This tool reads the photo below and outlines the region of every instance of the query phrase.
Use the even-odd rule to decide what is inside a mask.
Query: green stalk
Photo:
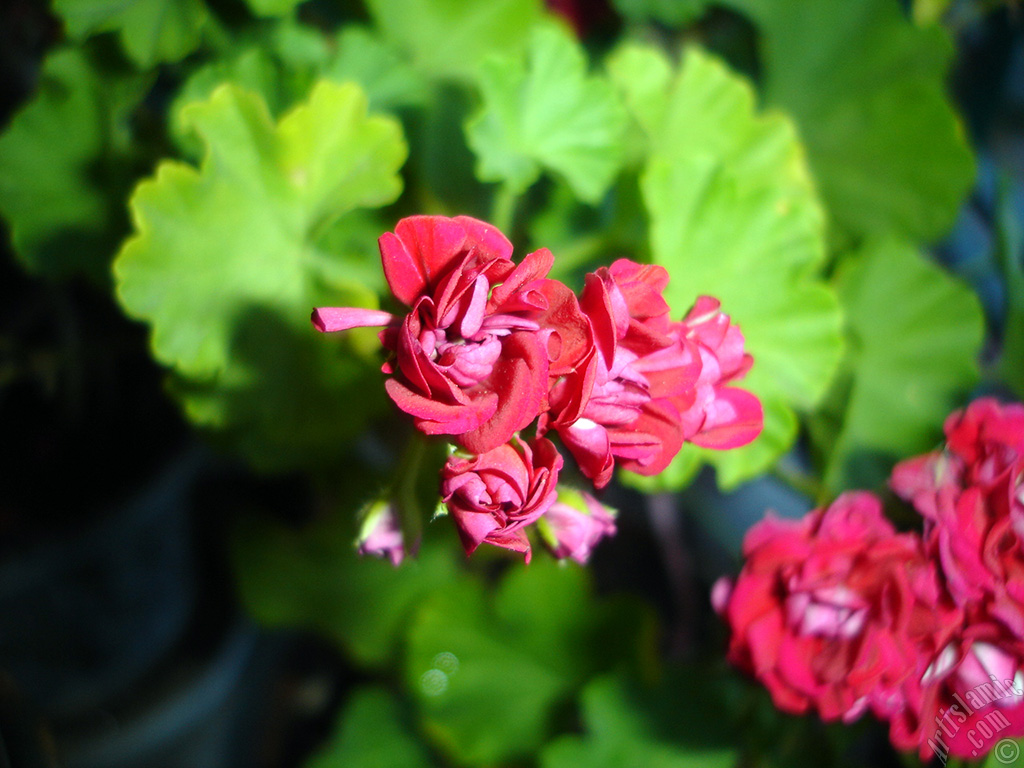
[[[407,549],[414,546],[421,539],[423,524],[423,515],[419,507],[417,488],[421,469],[426,451],[426,440],[418,431],[413,430],[403,452],[396,471],[396,479],[393,495],[396,504]]]
[[[516,209],[519,198],[509,184],[502,184],[497,189],[492,200],[491,219],[490,223],[508,236],[514,226]]]

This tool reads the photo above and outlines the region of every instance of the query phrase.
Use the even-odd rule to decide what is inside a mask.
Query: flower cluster
[[[722,449],[744,445],[759,434],[763,420],[760,402],[750,393],[732,386],[752,365],[739,330],[711,297],[701,297],[684,320],[672,322],[663,293],[668,281],[667,270],[622,259],[587,276],[581,296],[548,275],[554,261],[550,251],[541,248],[514,264],[511,243],[494,227],[470,217],[411,216],[379,239],[384,273],[394,299],[405,309],[403,314],[356,308],[317,308],[311,318],[319,331],[341,331],[357,327],[383,327],[379,337],[389,356],[383,368],[387,394],[423,434],[446,436],[456,449],[441,472],[440,493],[468,553],[484,542],[531,555],[526,528],[546,517],[545,535],[556,555],[584,559],[597,539],[614,531],[610,516],[598,503],[559,504],[558,476],[564,462],[552,438],[557,438],[598,490],[608,483],[616,466],[650,476],[663,470],[686,442]]]
[[[922,757],[979,757],[1002,738],[1024,736],[1024,406],[981,398],[947,420],[945,449],[897,464],[891,479],[892,488],[924,517],[924,533],[898,533],[884,517],[879,499],[866,492],[849,493],[798,521],[768,518],[750,529],[744,541],[745,565],[735,581],[724,579],[715,585],[712,602],[732,628],[728,658],[766,685],[779,709],[801,714],[814,707],[824,719],[852,720],[867,710],[890,723],[890,739],[900,749],[918,749]]]

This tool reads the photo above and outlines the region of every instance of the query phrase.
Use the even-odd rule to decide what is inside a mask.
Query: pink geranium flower
[[[585,562],[599,539],[616,532],[612,514],[594,498],[584,495],[580,504],[556,503],[558,474],[564,460],[545,434],[555,431],[599,489],[609,482],[615,465],[651,476],[666,467],[686,440],[712,447],[729,448],[751,441],[761,429],[761,405],[753,395],[727,386],[750,368],[742,336],[714,300],[702,297],[684,322],[672,322],[663,293],[668,281],[667,270],[622,259],[587,276],[580,299],[560,281],[547,278],[554,256],[542,248],[513,263],[511,243],[490,224],[468,217],[412,216],[378,239],[384,274],[399,312],[349,307],[319,307],[312,312],[312,323],[322,333],[362,327],[382,327],[379,336],[388,356],[382,368],[388,397],[427,435],[448,437],[457,447],[441,472],[441,495],[468,553],[484,542],[531,556],[526,529],[547,513],[542,535],[556,556]],[[409,551],[393,511],[388,507],[366,524],[359,540],[360,551],[400,561]],[[532,428],[532,441],[519,434]]]
[[[944,600],[934,565],[925,557],[919,538],[913,534],[898,534],[882,514],[880,502],[871,493],[846,493],[827,508],[816,510],[800,520],[765,519],[750,529],[744,541],[745,565],[734,582],[723,580],[716,585],[712,602],[732,628],[728,659],[755,676],[769,691],[778,708],[795,713],[816,709],[824,719],[853,720],[871,707],[900,700],[902,683],[917,669],[923,671],[938,643],[940,647],[958,624],[956,609]]]
[[[398,566],[408,554],[399,517],[393,505],[385,501],[377,501],[369,506],[364,513],[357,542],[358,553],[362,555],[370,555],[390,560],[393,566]]]
[[[940,560],[952,595],[961,605],[980,604],[1024,643],[1024,460],[1024,404],[1002,405],[992,398],[983,398],[952,414],[945,423],[947,443],[944,449],[900,463],[893,471],[891,483],[896,492],[911,502],[925,519],[925,538],[930,551]]]
[[[580,303],[594,330],[594,355],[583,375],[560,382],[551,392],[551,414],[542,419],[541,429],[554,428],[575,457],[583,473],[600,489],[610,480],[617,459],[624,468],[647,476],[659,473],[671,462],[686,439],[708,447],[731,448],[750,442],[761,430],[763,419],[759,400],[748,392],[725,386],[748,370],[752,358],[743,352],[743,336],[718,309],[718,301],[702,297],[684,322],[670,322],[668,306],[662,295],[668,281],[667,270],[622,259],[587,276]],[[572,409],[561,407],[565,401],[583,406]]]
[[[558,500],[545,512],[538,525],[545,540],[555,557],[560,559],[571,558],[582,564],[586,563],[597,543],[602,539],[616,534],[615,511],[602,504],[590,494],[571,490],[561,490],[558,496]]]
[[[449,458],[441,473],[441,496],[456,524],[467,554],[471,554],[483,542],[523,553],[528,563],[531,555],[530,544],[524,529],[542,516],[557,499],[557,480],[564,461],[555,447],[548,439],[540,438],[531,444],[516,437],[511,442],[476,456],[466,457],[454,455]]]
[[[338,331],[360,326],[387,326],[381,335],[384,346],[395,355],[384,366],[387,393],[399,408],[409,414],[423,433],[450,435],[465,449],[481,454],[508,441],[514,433],[531,423],[546,405],[551,357],[571,368],[572,361],[564,361],[563,349],[573,350],[581,329],[572,326],[559,336],[557,328],[538,323],[569,300],[554,281],[544,279],[553,260],[546,248],[529,254],[519,266],[511,262],[512,245],[492,226],[468,217],[415,216],[401,220],[393,233],[386,233],[379,239],[385,277],[396,300],[410,309],[402,318],[384,312],[352,308],[318,308],[311,319],[319,331]]]
[[[701,362],[700,374],[692,391],[673,397],[673,403],[680,412],[686,439],[702,447],[724,449],[742,446],[752,441],[763,428],[763,411],[759,399],[751,392],[729,385],[745,375],[753,363],[751,355],[744,350],[744,339],[739,328],[721,311],[718,299],[701,296],[682,323],[679,332],[698,349]]]
[[[968,616],[957,633],[930,655],[922,655],[914,674],[907,677],[898,690],[887,697],[878,697],[874,703],[875,712],[890,721],[890,741],[900,749],[917,750],[924,761],[937,755],[944,764],[949,755],[968,758],[982,757],[1001,738],[1024,736],[1024,676],[1020,644],[1001,625],[975,613]]]

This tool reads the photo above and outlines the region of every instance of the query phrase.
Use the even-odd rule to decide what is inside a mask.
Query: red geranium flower
[[[557,479],[564,460],[549,440],[541,438],[530,444],[516,437],[509,443],[473,457],[451,456],[441,472],[441,496],[455,522],[468,555],[484,542],[525,554],[526,562],[530,559],[530,544],[524,529],[543,515],[557,499]]]
[[[871,706],[894,709],[904,681],[922,670],[959,624],[960,613],[946,600],[933,563],[925,557],[919,538],[913,534],[898,534],[883,515],[878,499],[867,492],[846,493],[826,509],[816,510],[800,520],[765,519],[750,529],[744,540],[745,565],[735,582],[719,581],[712,596],[715,606],[732,627],[728,659],[755,676],[769,691],[778,708],[801,714],[814,707],[824,719],[854,720]]]
[[[702,296],[684,322],[671,322],[663,293],[668,281],[667,270],[622,259],[587,276],[580,304],[593,327],[595,341],[593,359],[579,366],[580,375],[560,382],[550,393],[552,411],[542,419],[541,431],[554,427],[585,473],[600,488],[609,482],[617,458],[624,468],[645,475],[658,474],[670,463],[686,440],[712,448],[731,448],[750,442],[761,430],[763,419],[760,403],[753,394],[725,385],[745,374],[753,359],[743,352],[743,337],[713,299]]]
[[[452,435],[462,447],[480,454],[507,442],[515,432],[529,424],[546,405],[550,358],[565,366],[563,348],[571,349],[578,329],[567,329],[568,345],[553,327],[542,327],[541,322],[567,301],[555,282],[544,279],[553,260],[546,248],[529,254],[519,266],[511,261],[512,244],[492,226],[468,217],[413,216],[400,221],[394,231],[379,238],[384,271],[394,297],[411,310],[401,319],[385,312],[347,308],[321,308],[314,311],[312,321],[320,331],[337,331],[359,326],[386,325],[381,335],[383,345],[395,354],[382,369],[392,376],[384,383],[390,397],[424,433]]]

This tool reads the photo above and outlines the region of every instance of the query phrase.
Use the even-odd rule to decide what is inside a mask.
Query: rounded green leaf
[[[321,82],[307,100],[274,123],[262,98],[233,86],[220,86],[207,101],[187,105],[181,118],[207,146],[201,168],[175,161],[162,162],[154,177],[141,183],[130,200],[136,232],[125,244],[115,263],[118,296],[127,314],[150,323],[154,356],[178,374],[177,390],[191,418],[202,424],[242,429],[249,452],[262,464],[291,466],[308,459],[338,455],[383,400],[373,362],[353,348],[361,336],[326,337],[314,332],[308,318],[313,306],[375,306],[376,295],[357,280],[383,226],[367,227],[365,209],[393,201],[402,187],[398,172],[407,154],[400,127],[393,118],[366,115],[366,98],[358,86]],[[360,243],[351,247],[346,232],[360,233]],[[351,397],[358,397],[361,408],[351,408]]]
[[[580,199],[595,204],[604,194],[622,162],[622,137],[626,115],[611,84],[600,76],[588,76],[585,53],[576,41],[558,26],[538,27],[531,36],[525,62],[511,58],[491,58],[482,65],[480,80],[483,102],[480,112],[467,125],[468,142],[478,158],[477,175],[483,181],[504,182],[516,193],[521,193],[539,178],[542,169],[560,173]]]
[[[376,25],[387,39],[408,55],[417,70],[435,77],[451,78],[467,82],[474,80],[478,64],[489,54],[502,52],[516,54],[523,50],[530,28],[543,16],[541,0],[387,0],[367,0],[367,8]]]
[[[164,61],[178,61],[194,50],[199,44],[203,29],[208,21],[208,12],[202,0],[54,0],[54,9],[64,21],[68,34],[74,38],[82,38],[98,32],[116,31],[125,50],[139,66],[148,67]]]
[[[227,364],[236,315],[252,304],[301,314],[304,323],[316,297],[313,281],[325,273],[330,256],[317,252],[317,237],[336,219],[358,207],[381,205],[395,200],[402,186],[398,173],[406,154],[400,126],[390,117],[367,117],[365,97],[357,86],[320,83],[309,99],[274,125],[264,102],[258,96],[229,85],[219,88],[208,101],[188,106],[184,119],[206,141],[207,151],[200,170],[174,160],[161,163],[154,178],[141,182],[130,201],[136,232],[125,244],[115,263],[119,299],[129,314],[152,324],[155,357],[187,376],[201,378],[217,375]]]
[[[975,294],[908,244],[892,239],[870,243],[857,253],[850,255],[838,277],[839,294],[845,311],[850,342],[849,377],[836,394],[832,408],[842,424],[838,437],[829,429],[820,445],[828,458],[824,484],[833,492],[882,484],[896,461],[932,449],[941,438],[942,421],[979,379],[978,360],[984,336],[984,316]]]
[[[794,443],[797,427],[796,411],[810,411],[822,397],[836,369],[841,351],[840,316],[836,295],[818,274],[825,257],[824,220],[793,125],[779,113],[758,114],[750,85],[719,62],[694,47],[687,50],[678,74],[672,79],[661,54],[649,48],[629,47],[619,52],[612,69],[635,118],[649,136],[649,152],[640,181],[649,218],[652,260],[668,269],[671,278],[666,294],[676,317],[681,317],[700,294],[720,298],[723,310],[739,324],[755,362],[749,375],[737,384],[755,393],[764,405],[765,423],[763,434],[748,446],[719,453],[687,445],[660,478],[628,480],[647,489],[681,487],[705,460],[716,466],[720,483],[728,488],[763,471]]]
[[[553,729],[553,714],[593,672],[629,663],[647,649],[652,635],[649,610],[635,601],[596,601],[586,571],[572,564],[565,568],[550,560],[538,558],[527,568],[515,568],[502,582],[492,600],[477,582],[465,582],[434,594],[420,606],[407,641],[406,682],[417,698],[425,729],[441,747],[460,764],[500,764],[534,753]]]
[[[46,59],[37,94],[13,119],[0,139],[0,212],[8,222],[15,251],[30,271],[55,276],[82,271],[104,281],[109,279],[109,264],[128,225],[123,209],[125,195],[131,190],[133,166],[129,127],[130,113],[145,91],[144,78],[100,71],[81,49],[58,49]]]
[[[761,29],[767,103],[787,110],[797,122],[817,181],[832,217],[843,231],[857,236],[898,234],[912,239],[932,240],[942,236],[951,226],[974,178],[973,159],[960,121],[948,97],[946,81],[954,46],[941,25],[914,26],[898,3],[888,0],[816,0],[729,0],[731,4],[751,14]]]

